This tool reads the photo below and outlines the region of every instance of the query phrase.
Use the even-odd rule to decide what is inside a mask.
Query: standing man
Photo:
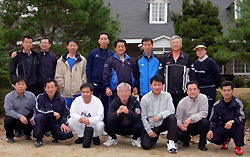
[[[54,78],[56,69],[57,59],[56,55],[49,51],[49,49],[51,46],[51,42],[49,38],[45,37],[40,40],[40,44],[39,45],[41,49],[38,53],[38,57],[39,61],[37,68],[37,76],[36,89],[36,93],[37,95],[44,92],[44,82],[49,78]]]
[[[36,98],[34,94],[28,91],[25,91],[27,87],[26,84],[26,79],[22,76],[18,76],[14,78],[13,82],[15,90],[9,93],[5,96],[4,105],[5,112],[6,116],[4,121],[4,125],[6,132],[7,143],[13,143],[14,141],[14,135],[13,130],[16,129],[24,130],[25,139],[27,140],[31,140],[31,132],[33,128],[32,125],[33,122],[32,117],[35,113],[35,100]]]
[[[116,52],[113,56],[107,59],[104,65],[103,76],[103,84],[106,89],[106,95],[110,97],[109,103],[110,101],[110,103],[117,97],[117,93],[116,86],[122,82],[128,83],[131,87],[133,83],[133,81],[134,63],[133,59],[128,56],[125,52],[127,47],[127,44],[125,40],[116,40],[114,44],[114,48]]]
[[[60,88],[60,94],[65,98],[67,105],[68,108],[70,108],[71,104],[73,98],[80,96],[80,93],[79,86],[87,81],[86,76],[86,65],[87,61],[86,60],[81,54],[77,52],[78,47],[78,43],[75,39],[71,39],[67,41],[67,46],[68,52],[61,56],[57,63],[55,76],[55,80],[57,81]]]
[[[88,56],[87,63],[86,71],[87,81],[93,85],[93,95],[97,97],[99,97],[101,94],[101,100],[104,107],[104,122],[106,125],[107,113],[108,115],[109,102],[109,98],[106,94],[106,90],[104,86],[103,85],[103,77],[102,77],[105,61],[110,57],[114,55],[114,52],[108,49],[108,45],[110,41],[109,38],[109,34],[106,32],[100,32],[98,36],[98,42],[100,46],[100,47],[89,52]]]
[[[57,63],[57,59],[56,55],[55,55],[49,51],[50,46],[51,48],[51,43],[49,38],[45,37],[44,37],[40,40],[40,44],[39,45],[41,49],[37,54],[38,54],[38,60],[36,82],[36,92],[35,94],[37,95],[44,92],[44,81],[48,79],[49,78],[54,78],[55,74],[56,65]],[[17,54],[16,50],[15,52],[12,53],[11,57],[14,58]]]
[[[99,136],[101,136],[104,129],[103,116],[103,106],[99,98],[93,95],[93,87],[91,83],[83,83],[80,88],[81,92],[81,96],[76,98],[73,102],[70,110],[70,114],[71,118],[69,120],[69,125],[72,130],[75,131],[76,134],[79,138],[74,142],[77,144],[83,143],[83,147],[89,148],[91,144],[92,136],[93,138],[93,144],[96,145],[100,145],[100,140]],[[87,129],[91,128],[93,130],[92,134],[90,135],[89,136],[87,132],[85,136],[86,127]],[[82,142],[85,141],[85,143]]]
[[[161,91],[163,90],[163,86],[164,80],[160,75],[156,75],[150,79],[150,85],[152,89],[153,90],[148,93],[142,97],[141,104],[140,104],[142,109],[141,118],[143,123],[144,129],[142,136],[142,139],[141,144],[142,148],[147,150],[153,147],[153,146],[157,141],[161,132],[168,130],[168,134],[167,136],[168,142],[167,146],[170,153],[177,153],[177,147],[175,143],[178,139],[177,132],[176,118],[174,115],[175,111],[171,96],[168,92]]]
[[[210,119],[211,123],[210,122],[209,130],[207,134],[207,138],[209,141],[218,145],[222,145],[221,149],[228,149],[228,145],[230,141],[232,137],[236,146],[235,151],[237,155],[242,155],[243,153],[241,149],[242,146],[244,146],[244,134],[246,118],[245,113],[245,109],[244,105],[237,97],[233,96],[233,94],[234,84],[230,81],[224,81],[221,85],[221,93],[223,97],[215,103],[212,110]]]
[[[31,36],[24,36],[22,42],[22,48],[21,50],[17,52],[17,56],[11,59],[9,70],[10,77],[12,84],[14,84],[14,80],[17,76],[22,75],[26,78],[27,82],[27,88],[26,90],[31,92],[35,94],[36,92],[36,82],[37,70],[38,60],[38,56],[36,52],[32,50],[33,43],[32,42],[33,40]]]
[[[42,145],[42,140],[44,136],[44,132],[52,131],[51,132],[54,139],[51,141],[58,144],[58,140],[63,140],[68,139],[73,137],[72,131],[71,130],[67,125],[68,121],[69,111],[66,105],[65,99],[60,94],[56,92],[57,90],[57,82],[53,79],[50,78],[45,81],[44,86],[45,92],[39,95],[36,100],[36,106],[37,114],[34,119],[35,122],[33,136],[38,139],[37,140],[35,144],[35,147],[41,147]]]
[[[111,103],[109,108],[107,120],[107,124],[105,127],[105,129],[109,136],[107,140],[103,145],[108,146],[115,145],[119,142],[117,142],[117,136],[114,134],[125,135],[133,135],[132,145],[134,146],[141,147],[141,139],[140,139],[142,127],[141,118],[141,109],[140,104],[136,98],[136,97],[132,96],[131,93],[131,86],[127,83],[122,82],[118,85],[117,90],[118,97],[115,98]]]
[[[217,64],[212,58],[208,57],[205,43],[197,43],[195,46],[194,50],[195,50],[198,57],[199,57],[198,60],[196,60],[194,64],[195,68],[196,79],[198,82],[200,86],[200,92],[204,94],[208,97],[209,103],[209,107],[207,119],[208,117],[209,119],[214,102],[215,104],[216,94],[216,89],[220,86],[221,80],[221,75]]]
[[[163,71],[162,70],[161,74],[164,74],[165,82],[165,91],[167,91],[171,94],[175,108],[177,108],[177,106],[180,100],[187,95],[186,92],[186,85],[190,80],[194,80],[195,78],[195,74],[193,65],[190,56],[182,51],[181,52],[182,42],[182,38],[176,35],[174,35],[171,39],[171,47],[172,51],[164,56],[163,69],[162,67]]]
[[[152,50],[153,48],[153,40],[150,38],[143,38],[141,44],[142,42],[142,49],[144,50],[143,55],[140,55],[137,59],[135,63],[135,70],[134,74],[135,80],[134,86],[135,86],[133,91],[134,95],[140,94],[139,95],[140,99],[151,90],[150,84],[150,80],[153,76],[158,75],[158,71],[162,68],[162,64],[160,62],[160,57],[154,54]]]
[[[187,85],[187,92],[188,96],[184,97],[179,103],[177,108],[176,119],[177,117],[178,135],[179,140],[183,141],[183,147],[189,147],[190,137],[190,135],[200,135],[200,138],[198,148],[203,151],[207,151],[206,142],[206,135],[208,131],[209,123],[210,122],[206,119],[208,112],[208,100],[206,95],[200,93],[199,85],[197,81],[191,80],[193,81],[188,82]]]

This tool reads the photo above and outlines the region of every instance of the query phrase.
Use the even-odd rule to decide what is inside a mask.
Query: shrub
[[[243,80],[239,78],[237,78],[233,80],[232,81],[235,86],[235,87],[239,88],[240,87],[244,87],[245,84]]]
[[[248,80],[246,84],[247,87],[250,87],[250,80]]]

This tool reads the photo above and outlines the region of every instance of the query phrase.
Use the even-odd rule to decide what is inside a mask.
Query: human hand
[[[17,51],[13,51],[15,52],[12,52],[11,57],[12,58],[16,57],[17,53]]]
[[[106,94],[107,96],[111,96],[112,94],[112,90],[111,92],[110,88],[106,88]]]
[[[58,112],[54,112],[54,116],[56,117],[56,120],[60,118],[60,114]]]
[[[154,116],[152,120],[154,120],[152,121],[156,123],[156,122],[161,118],[157,115],[155,116]]]
[[[157,136],[154,131],[152,131],[148,134],[149,136],[149,137],[153,138],[157,137]]]
[[[210,130],[207,134],[207,139],[210,140],[213,138],[213,132]]]
[[[185,120],[184,123],[187,127],[190,123],[191,123],[192,119],[191,115],[190,117]]]
[[[229,121],[225,124],[224,128],[228,129],[232,129],[231,128],[233,124],[233,122],[231,120]]]
[[[27,123],[28,125],[28,122],[25,116],[21,115],[20,120],[22,123],[26,125]]]
[[[64,124],[61,124],[61,128],[60,126],[62,132],[67,133],[69,133],[71,130],[69,127]]]

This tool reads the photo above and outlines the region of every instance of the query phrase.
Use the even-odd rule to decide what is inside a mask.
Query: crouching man
[[[178,132],[178,136],[179,140],[183,141],[183,147],[189,147],[190,139],[190,135],[200,135],[200,138],[198,148],[203,151],[207,151],[206,142],[206,135],[208,131],[209,123],[210,122],[206,119],[208,112],[208,99],[206,95],[200,93],[200,91],[199,86],[197,81],[191,80],[193,81],[188,82],[187,85],[187,92],[188,96],[184,97],[179,103],[177,107],[177,111],[176,116],[177,120]]]
[[[9,93],[5,96],[4,105],[5,112],[6,116],[4,120],[4,125],[6,132],[7,143],[13,143],[14,141],[14,135],[13,130],[18,129],[24,130],[25,139],[27,140],[31,140],[31,132],[33,128],[32,125],[33,122],[32,117],[34,113],[35,109],[35,100],[36,98],[34,94],[28,91],[26,91],[27,86],[26,85],[26,80],[23,76],[19,75],[21,76],[16,77],[13,82],[15,90]]]
[[[110,105],[109,108],[107,119],[107,124],[105,127],[105,129],[109,136],[107,140],[103,145],[108,146],[115,145],[118,143],[116,139],[118,137],[114,134],[125,135],[133,135],[132,145],[134,146],[141,147],[141,141],[140,139],[142,127],[141,118],[141,109],[140,104],[137,99],[133,96],[131,94],[131,86],[127,83],[122,82],[118,85],[117,90],[118,97],[115,98]]]
[[[45,93],[38,95],[36,103],[36,106],[37,114],[34,119],[35,122],[33,136],[38,139],[37,140],[35,144],[35,147],[41,147],[42,143],[42,140],[44,136],[44,132],[51,131],[53,139],[52,142],[57,143],[58,143],[58,140],[63,140],[68,139],[73,137],[72,131],[71,130],[67,125],[68,118],[69,114],[69,111],[66,105],[66,102],[64,98],[60,94],[56,92],[57,90],[57,82],[53,79],[47,79],[44,84]]]
[[[164,78],[159,75],[156,75],[150,79],[150,86],[153,90],[151,91],[142,97],[141,104],[142,111],[141,115],[143,124],[145,129],[142,135],[142,140],[141,142],[142,148],[147,150],[151,148],[157,142],[160,133],[165,131],[168,130],[167,140],[168,139],[169,140],[167,145],[170,152],[171,153],[177,153],[177,147],[175,143],[178,140],[177,133],[176,117],[174,116],[175,110],[172,100],[172,99],[171,95],[167,92],[162,91],[163,89]]]
[[[237,155],[242,155],[243,153],[241,149],[242,146],[244,146],[244,134],[246,118],[245,115],[245,109],[244,105],[239,99],[234,96],[233,95],[234,84],[230,81],[224,81],[221,85],[221,93],[223,97],[215,103],[212,110],[210,119],[211,123],[210,122],[209,130],[207,134],[207,138],[209,141],[218,145],[222,145],[221,149],[228,149],[228,142],[229,144],[231,138],[233,138],[236,146],[235,151]]]
[[[70,113],[71,117],[69,120],[69,127],[75,132],[78,137],[78,139],[74,142],[77,144],[83,143],[83,147],[85,148],[89,148],[90,147],[92,142],[92,137],[93,139],[93,144],[96,145],[100,145],[100,140],[99,136],[101,136],[104,129],[103,116],[104,118],[104,111],[102,103],[99,98],[93,95],[93,87],[91,83],[85,83],[81,85],[80,89],[81,93],[81,96],[76,98],[73,102],[71,106]]]

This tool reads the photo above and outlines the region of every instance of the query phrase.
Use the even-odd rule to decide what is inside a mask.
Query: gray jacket
[[[175,113],[174,105],[173,104],[171,95],[167,92],[161,91],[162,92],[158,95],[154,95],[151,90],[150,92],[143,96],[140,104],[141,106],[141,117],[144,127],[148,134],[153,131],[150,129],[160,126],[165,118],[166,118],[170,115]],[[155,124],[152,120],[154,116],[156,116],[157,115],[160,117],[159,122],[158,120]]]
[[[208,113],[208,100],[206,95],[199,93],[197,98],[196,98],[194,102],[189,96],[184,97],[179,103],[177,107],[177,111],[176,115],[177,121],[177,125],[183,124],[186,119],[191,116],[192,118],[192,119],[191,123],[195,123],[202,119],[202,118],[206,118]]]

